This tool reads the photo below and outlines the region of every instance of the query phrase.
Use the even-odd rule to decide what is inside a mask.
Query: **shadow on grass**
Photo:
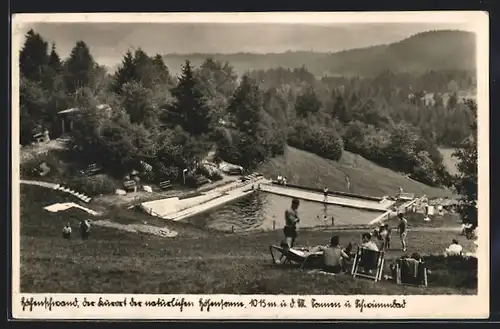
[[[427,265],[427,268],[432,271],[428,276],[429,286],[443,286],[459,288],[476,289],[478,280],[477,276],[478,272],[478,265],[477,258],[471,257],[466,258],[458,256],[449,257],[445,257],[442,255],[431,255],[423,257]]]

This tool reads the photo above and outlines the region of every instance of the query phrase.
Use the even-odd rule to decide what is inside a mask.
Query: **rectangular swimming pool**
[[[225,204],[206,212],[198,214],[184,220],[196,226],[215,230],[226,231],[236,231],[264,230],[281,229],[284,225],[284,211],[290,207],[292,198],[274,194],[262,192],[256,192],[235,201]],[[379,211],[372,211],[334,205],[327,205],[317,202],[301,200],[298,211],[300,219],[299,227],[313,227],[326,225],[331,226],[331,218],[333,215],[335,225],[365,225],[370,223],[374,219],[385,212]],[[323,219],[326,214],[326,220]]]

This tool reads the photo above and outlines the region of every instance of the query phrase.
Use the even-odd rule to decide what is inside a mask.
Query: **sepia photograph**
[[[488,15],[471,12],[435,14],[422,12],[414,15],[326,14],[245,13],[223,14],[101,14],[17,15],[13,21],[13,82],[12,131],[13,147],[13,292],[22,311],[38,307],[51,316],[73,306],[91,317],[94,305],[118,312],[117,306],[140,306],[136,295],[154,296],[142,305],[158,309],[169,307],[181,312],[194,305],[197,312],[209,308],[241,314],[250,311],[237,299],[248,294],[248,307],[294,317],[293,305],[324,313],[352,305],[358,314],[374,309],[389,317],[397,309],[429,310],[432,296],[472,298],[454,311],[473,309],[478,297],[489,288],[489,182],[477,176],[488,175],[488,113]],[[340,296],[339,301],[302,296]],[[204,295],[189,302],[186,296]],[[453,307],[439,314],[453,314]],[[411,296],[422,297],[411,303]]]

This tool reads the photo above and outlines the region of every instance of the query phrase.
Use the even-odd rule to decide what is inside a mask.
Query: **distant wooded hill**
[[[322,53],[305,51],[265,54],[244,53],[226,54],[169,54],[164,56],[164,61],[173,74],[179,74],[182,66],[186,60],[190,60],[193,65],[198,66],[207,58],[229,62],[239,75],[249,70],[256,70],[273,68],[277,67],[294,68],[305,66],[310,72],[319,77],[324,75],[365,76],[373,76],[384,70],[390,70],[394,72],[402,72],[421,73],[431,70],[475,70],[476,63],[475,34],[471,32],[446,30],[439,30],[420,33],[398,42],[386,45],[380,45],[357,49],[353,49],[334,53]]]

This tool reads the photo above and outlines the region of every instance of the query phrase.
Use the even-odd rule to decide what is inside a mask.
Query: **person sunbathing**
[[[379,250],[376,244],[371,240],[372,236],[371,233],[363,233],[362,236],[362,243],[361,247],[367,249],[375,251],[379,251]]]
[[[312,253],[323,252],[323,271],[337,274],[341,272],[344,267],[344,261],[350,258],[348,254],[339,246],[339,236],[332,236],[330,239],[329,245],[325,246],[318,246],[309,251]]]

